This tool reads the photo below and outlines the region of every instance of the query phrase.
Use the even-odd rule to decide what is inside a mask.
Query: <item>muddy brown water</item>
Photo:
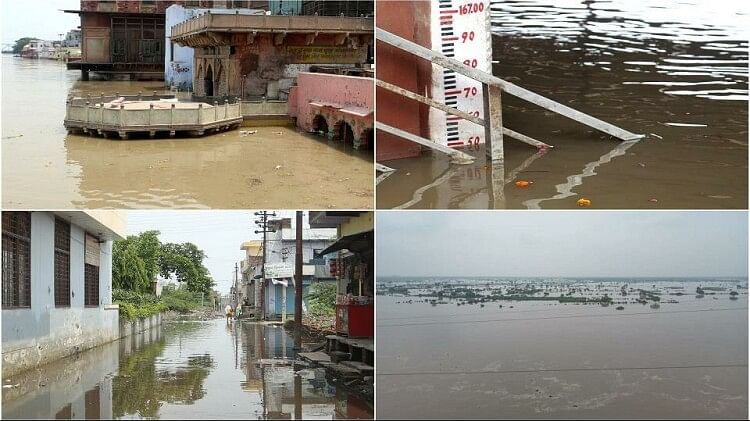
[[[287,418],[300,414],[305,418],[372,418],[372,403],[329,382],[322,369],[302,369],[297,376],[289,363],[295,355],[293,338],[280,327],[254,323],[226,324],[224,318],[205,322],[168,322],[160,328],[114,342],[12,377],[4,383],[15,387],[3,388],[2,418],[85,418],[246,419]]]
[[[746,419],[748,415],[748,356],[747,292],[742,290],[739,299],[730,301],[728,291],[698,299],[693,293],[696,284],[688,282],[687,295],[678,297],[661,296],[664,302],[676,297],[678,303],[662,303],[658,309],[635,303],[624,304],[624,310],[596,305],[564,304],[534,301],[502,301],[503,309],[495,303],[456,306],[455,302],[433,306],[418,299],[387,295],[378,295],[377,418],[463,419],[467,418],[602,419],[628,418],[673,419],[716,418]],[[616,284],[609,293],[618,301],[619,288]]]
[[[620,142],[563,117],[556,116],[504,94],[504,126],[554,145],[546,155],[506,137],[506,161],[502,174],[486,164],[483,149],[467,151],[479,157],[474,165],[453,166],[439,154],[426,153],[420,158],[383,162],[399,170],[378,185],[377,204],[379,208],[574,208],[579,197],[590,199],[594,208],[747,208],[748,106],[748,9],[738,3],[719,8],[710,0],[674,1],[573,1],[522,0],[492,2],[493,41],[494,74],[574,108],[647,137],[634,144]],[[533,182],[529,188],[519,188],[514,185],[519,179]],[[498,191],[500,185],[492,179],[506,179],[505,191]]]
[[[48,60],[30,60],[2,55],[2,200],[4,208],[40,209],[102,208],[227,208],[271,207],[276,208],[373,208],[373,168],[371,151],[353,151],[350,145],[342,145],[300,132],[294,127],[254,127],[258,134],[242,136],[238,130],[197,138],[175,139],[143,139],[124,141],[67,134],[63,124],[66,96],[98,95],[105,93],[135,94],[140,91],[166,93],[162,82],[98,81],[80,81],[80,72],[66,70],[64,64]]]

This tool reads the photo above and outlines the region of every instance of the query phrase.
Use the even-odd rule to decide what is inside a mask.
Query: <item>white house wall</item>
[[[114,309],[105,309],[105,305],[111,304],[111,260],[112,240],[101,244],[99,290],[100,302],[98,307],[84,307],[84,232],[79,226],[71,225],[70,269],[71,307],[56,308],[54,302],[54,234],[55,218],[53,214],[45,212],[31,212],[31,309],[2,309],[2,338],[3,378],[24,370],[113,340],[118,338],[118,311]]]

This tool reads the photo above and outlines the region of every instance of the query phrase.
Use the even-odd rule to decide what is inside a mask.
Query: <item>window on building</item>
[[[85,238],[84,292],[85,298],[85,306],[94,307],[99,306],[99,285],[100,247],[98,238],[90,234],[86,233]]]
[[[55,419],[63,419],[68,420],[72,419],[72,405],[73,404],[69,403],[59,411],[55,414]]]
[[[92,389],[86,392],[84,400],[85,402],[85,419],[101,419],[100,402],[100,388],[101,387],[97,386]]]
[[[17,308],[31,308],[31,289],[30,266],[31,254],[31,212],[2,212],[2,304],[4,309]]]
[[[55,303],[55,307],[69,307],[71,302],[70,293],[70,223],[58,218],[55,221],[54,279]]]

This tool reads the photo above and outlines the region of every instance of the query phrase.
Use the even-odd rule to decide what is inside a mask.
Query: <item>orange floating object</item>
[[[577,205],[580,207],[590,207],[591,205],[591,201],[588,199],[582,198],[577,201]]]
[[[528,187],[531,183],[531,182],[523,180],[518,180],[520,181],[516,181],[515,185],[520,188],[524,188]]]

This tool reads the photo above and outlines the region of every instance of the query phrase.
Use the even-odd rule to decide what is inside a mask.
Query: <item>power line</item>
[[[426,375],[465,375],[488,374],[523,374],[553,372],[580,372],[603,371],[623,371],[646,370],[683,369],[708,368],[739,368],[748,367],[747,363],[729,363],[725,364],[704,364],[690,365],[668,366],[644,367],[622,367],[578,368],[540,369],[506,370],[487,370],[465,371],[426,371],[404,372],[377,372],[375,376],[403,376]]]
[[[390,327],[414,326],[435,325],[462,324],[475,323],[501,322],[516,321],[552,320],[557,319],[589,318],[594,317],[598,318],[611,317],[619,317],[643,315],[655,315],[670,314],[691,313],[721,311],[746,310],[749,308],[743,308],[715,309],[688,310],[649,312],[614,314],[586,315],[578,315],[551,317],[533,318],[513,318],[481,320],[452,321],[434,322],[405,323],[403,324],[378,324],[377,328]]]

